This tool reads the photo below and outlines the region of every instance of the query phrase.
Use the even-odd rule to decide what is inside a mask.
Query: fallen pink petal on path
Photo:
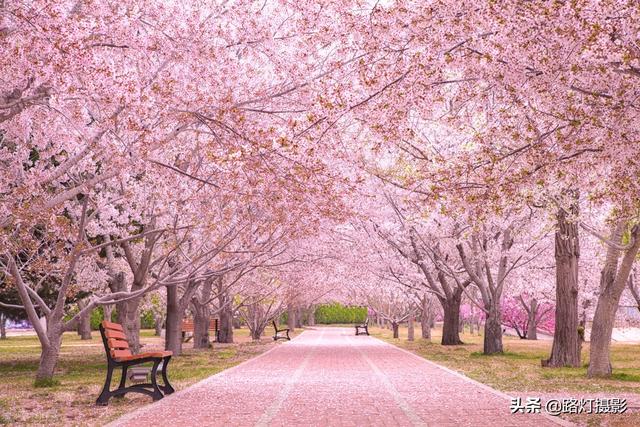
[[[180,426],[184,425],[239,426],[290,426],[294,425],[341,426],[456,426],[467,425],[514,426],[553,426],[563,422],[537,414],[510,414],[510,402],[504,395],[370,336],[354,336],[352,328],[316,328],[307,330],[297,338],[235,368],[209,378],[181,392],[127,415],[112,424],[119,426]]]

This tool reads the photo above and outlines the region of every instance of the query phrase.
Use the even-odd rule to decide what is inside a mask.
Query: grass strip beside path
[[[432,342],[421,339],[420,329],[416,328],[415,334],[416,338],[414,342],[407,341],[407,331],[406,327],[400,329],[400,339],[393,339],[392,330],[370,326],[371,335],[446,367],[457,371],[473,379],[513,396],[520,397],[541,397],[544,401],[550,398],[578,398],[617,397],[626,398],[629,403],[629,410],[624,414],[562,416],[580,425],[640,426],[640,344],[612,343],[612,353],[613,375],[611,379],[590,379],[586,377],[588,362],[589,344],[585,343],[582,349],[583,366],[579,368],[542,368],[540,361],[549,357],[552,342],[548,340],[529,341],[509,336],[503,336],[505,352],[500,355],[485,356],[482,352],[482,336],[468,333],[461,334],[461,339],[466,344],[455,346],[441,346],[440,341],[442,332],[440,326],[432,330]]]
[[[92,341],[81,341],[76,333],[65,333],[60,358],[57,366],[55,380],[57,384],[50,387],[34,387],[34,378],[40,354],[40,349],[36,336],[16,336],[0,341],[0,425],[103,425],[137,408],[152,403],[148,396],[132,393],[121,399],[111,399],[107,407],[96,407],[95,401],[104,383],[106,372],[106,360],[99,332],[94,332]],[[250,341],[248,329],[234,330],[235,344],[213,344],[213,349],[203,350],[193,350],[191,342],[184,344],[182,355],[172,358],[169,367],[169,377],[176,390],[181,390],[203,379],[258,355],[275,345],[270,336],[264,337],[258,342]],[[153,336],[152,331],[143,331],[140,336],[145,350],[163,348],[163,339]],[[116,387],[120,378],[117,370],[111,386]]]

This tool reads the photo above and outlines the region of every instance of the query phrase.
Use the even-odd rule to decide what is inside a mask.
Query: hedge
[[[321,324],[361,323],[365,321],[368,312],[367,307],[345,306],[337,302],[333,303],[320,305],[316,308],[315,315],[316,323]]]

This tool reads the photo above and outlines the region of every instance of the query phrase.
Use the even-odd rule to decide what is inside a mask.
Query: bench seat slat
[[[128,349],[126,350],[122,350],[112,349],[111,351],[110,349],[111,356],[113,359],[118,360],[122,360],[131,356],[132,356],[132,354]]]
[[[169,356],[173,356],[171,351],[154,351],[152,352],[141,353],[133,356],[130,352],[128,355],[123,355],[113,358],[119,361],[129,361],[142,359],[147,358],[160,358]]]

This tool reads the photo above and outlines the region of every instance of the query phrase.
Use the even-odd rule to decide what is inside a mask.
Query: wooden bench
[[[273,340],[276,341],[279,339],[285,339],[290,340],[289,331],[291,330],[287,328],[283,329],[278,329],[278,327],[275,321],[273,319],[272,323],[275,330],[275,335],[273,336]],[[286,333],[286,336],[278,335],[281,333]]]
[[[106,406],[111,397],[123,397],[126,393],[135,392],[149,395],[156,401],[175,391],[167,378],[167,367],[172,355],[172,351],[155,351],[132,355],[121,324],[104,321],[99,325],[107,359],[107,374],[104,386],[96,402],[97,405]],[[151,370],[151,382],[125,387],[128,367],[145,363],[153,363]],[[122,368],[121,380],[117,389],[111,391],[110,386],[113,374],[113,370],[118,367]],[[156,377],[159,369],[161,370],[164,385],[158,385]]]
[[[369,335],[368,328],[369,319],[367,316],[364,323],[355,325],[355,335]],[[364,330],[361,333],[360,330]]]
[[[191,319],[184,319],[182,322],[182,341],[187,342],[193,338],[194,332],[194,321]],[[209,327],[209,331],[213,333],[213,337],[215,342],[219,342],[219,319],[215,318],[210,320]],[[186,335],[189,333],[191,335]]]

